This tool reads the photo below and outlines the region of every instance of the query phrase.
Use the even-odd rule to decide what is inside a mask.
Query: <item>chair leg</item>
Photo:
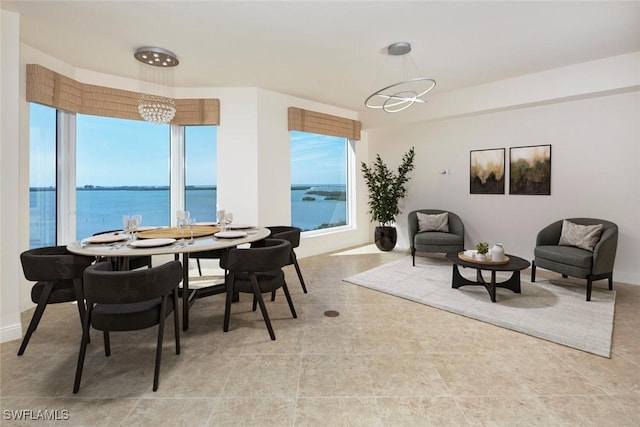
[[[412,264],[415,268],[415,253],[416,251],[414,247],[411,248],[412,262]]]
[[[613,283],[612,274],[614,273],[610,272],[608,276],[608,284],[609,290],[613,290]]]
[[[46,282],[42,293],[38,301],[37,307],[31,320],[20,347],[17,355],[20,356],[24,353],[32,335],[35,331],[42,317],[44,311],[46,307],[50,294],[53,288],[53,282]]]
[[[76,298],[80,319],[81,325],[82,325],[85,314],[86,309],[84,297],[82,280],[78,278],[79,279],[73,279],[74,293],[75,291]],[[90,344],[90,335],[88,341]]]
[[[92,307],[87,307],[87,311],[83,320],[83,330],[81,344],[78,359],[76,373],[74,382],[73,393],[78,393],[81,379],[88,341],[89,336],[90,322]]]
[[[535,282],[536,274],[536,268],[535,261],[532,261],[531,264],[531,281],[532,283]]]
[[[161,302],[160,315],[160,319],[158,329],[158,333],[156,353],[154,373],[153,390],[154,392],[157,391],[159,383],[159,376],[160,370],[164,331],[167,299],[169,297],[165,295],[162,298]]]
[[[226,286],[227,290],[226,294],[225,311],[223,325],[223,331],[227,332],[229,328],[230,313],[234,290],[234,279],[232,274],[228,274],[230,275],[226,275],[225,280],[227,282]]]
[[[297,318],[297,315],[287,286],[285,282],[282,287],[289,306],[290,310],[292,314],[293,318]]]
[[[562,274],[562,278],[566,278],[564,279],[568,278],[568,275],[564,274]]]
[[[276,290],[273,290],[271,293],[271,301],[275,301],[276,294]],[[306,294],[306,291],[305,292]],[[255,311],[255,308],[254,309]]]
[[[105,356],[109,357],[111,353],[110,346],[110,339],[109,332],[107,331],[103,331],[104,348],[105,352]]]
[[[592,277],[590,276],[588,277],[587,278],[587,286],[586,297],[586,301],[591,301],[592,285]]]
[[[250,278],[252,283],[254,292],[254,298],[256,298],[259,305],[266,325],[270,336],[271,340],[275,340],[276,339],[270,320],[259,286],[256,278],[252,274]]]
[[[200,260],[199,258],[196,258],[196,260],[199,276],[202,276],[202,274]]]
[[[302,288],[304,293],[308,293],[304,281],[295,253],[294,253],[292,249],[291,256],[292,260]]]
[[[178,305],[178,295],[177,288],[175,288],[172,293],[173,302],[174,306],[173,312],[174,322],[174,334],[175,338],[176,354],[179,355],[181,350],[180,349],[180,330],[179,326]]]

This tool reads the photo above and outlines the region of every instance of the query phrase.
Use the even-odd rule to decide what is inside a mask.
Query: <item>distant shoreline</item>
[[[78,191],[167,191],[171,188],[168,186],[102,186],[87,185],[75,188]],[[312,185],[291,185],[291,191],[300,190],[309,190],[315,187],[345,187],[341,184],[316,184]],[[205,186],[186,186],[186,190],[217,190],[217,185],[209,186],[203,185]],[[48,187],[30,187],[30,191],[55,191],[55,187],[50,186]],[[312,194],[316,194],[327,195],[323,193],[330,193],[323,191],[309,193]]]

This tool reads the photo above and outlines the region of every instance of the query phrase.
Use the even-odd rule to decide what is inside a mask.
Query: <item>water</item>
[[[140,214],[144,217],[142,225],[170,225],[169,198],[169,188],[139,187],[118,187],[101,189],[89,188],[77,189],[76,239],[80,239],[102,231],[122,229],[122,215],[127,214]],[[293,185],[291,193],[292,225],[299,227],[304,231],[346,224],[345,185]],[[30,194],[30,248],[55,245],[55,191],[31,189]],[[201,188],[188,188],[185,195],[187,208],[197,221],[215,221],[217,191],[214,186]]]

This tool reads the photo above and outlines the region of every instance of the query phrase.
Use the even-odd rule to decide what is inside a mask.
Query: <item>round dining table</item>
[[[183,278],[182,282],[183,320],[183,330],[187,330],[189,326],[189,306],[197,297],[215,294],[224,292],[224,284],[197,289],[189,289],[189,254],[204,251],[211,251],[230,248],[264,239],[270,235],[270,230],[263,227],[254,227],[225,233],[228,237],[220,237],[216,230],[209,235],[192,238],[180,238],[121,240],[111,239],[106,236],[99,238],[94,237],[72,242],[66,246],[69,251],[76,254],[122,261],[116,263],[122,269],[128,269],[128,257],[137,256],[159,255],[174,254],[177,260],[182,253]],[[171,229],[159,227],[158,232],[167,234]],[[156,247],[154,240],[163,244]]]

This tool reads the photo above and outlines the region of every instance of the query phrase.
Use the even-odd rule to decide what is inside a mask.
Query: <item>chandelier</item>
[[[177,57],[170,51],[154,47],[143,47],[136,50],[133,57],[140,62],[141,80],[146,87],[139,100],[138,107],[138,111],[141,117],[146,121],[156,124],[165,124],[170,122],[174,118],[176,110],[175,106],[175,102],[171,94],[173,87],[173,68],[179,64]]]
[[[365,106],[374,109],[381,109],[386,112],[393,113],[402,111],[410,107],[416,103],[427,103],[422,97],[434,88],[436,84],[435,80],[430,78],[420,77],[421,73],[409,55],[411,51],[411,44],[407,42],[397,42],[388,46],[387,51],[389,55],[396,56],[403,56],[403,73],[402,80],[396,83],[386,86],[370,95],[365,101]],[[418,77],[411,77],[414,75]]]

